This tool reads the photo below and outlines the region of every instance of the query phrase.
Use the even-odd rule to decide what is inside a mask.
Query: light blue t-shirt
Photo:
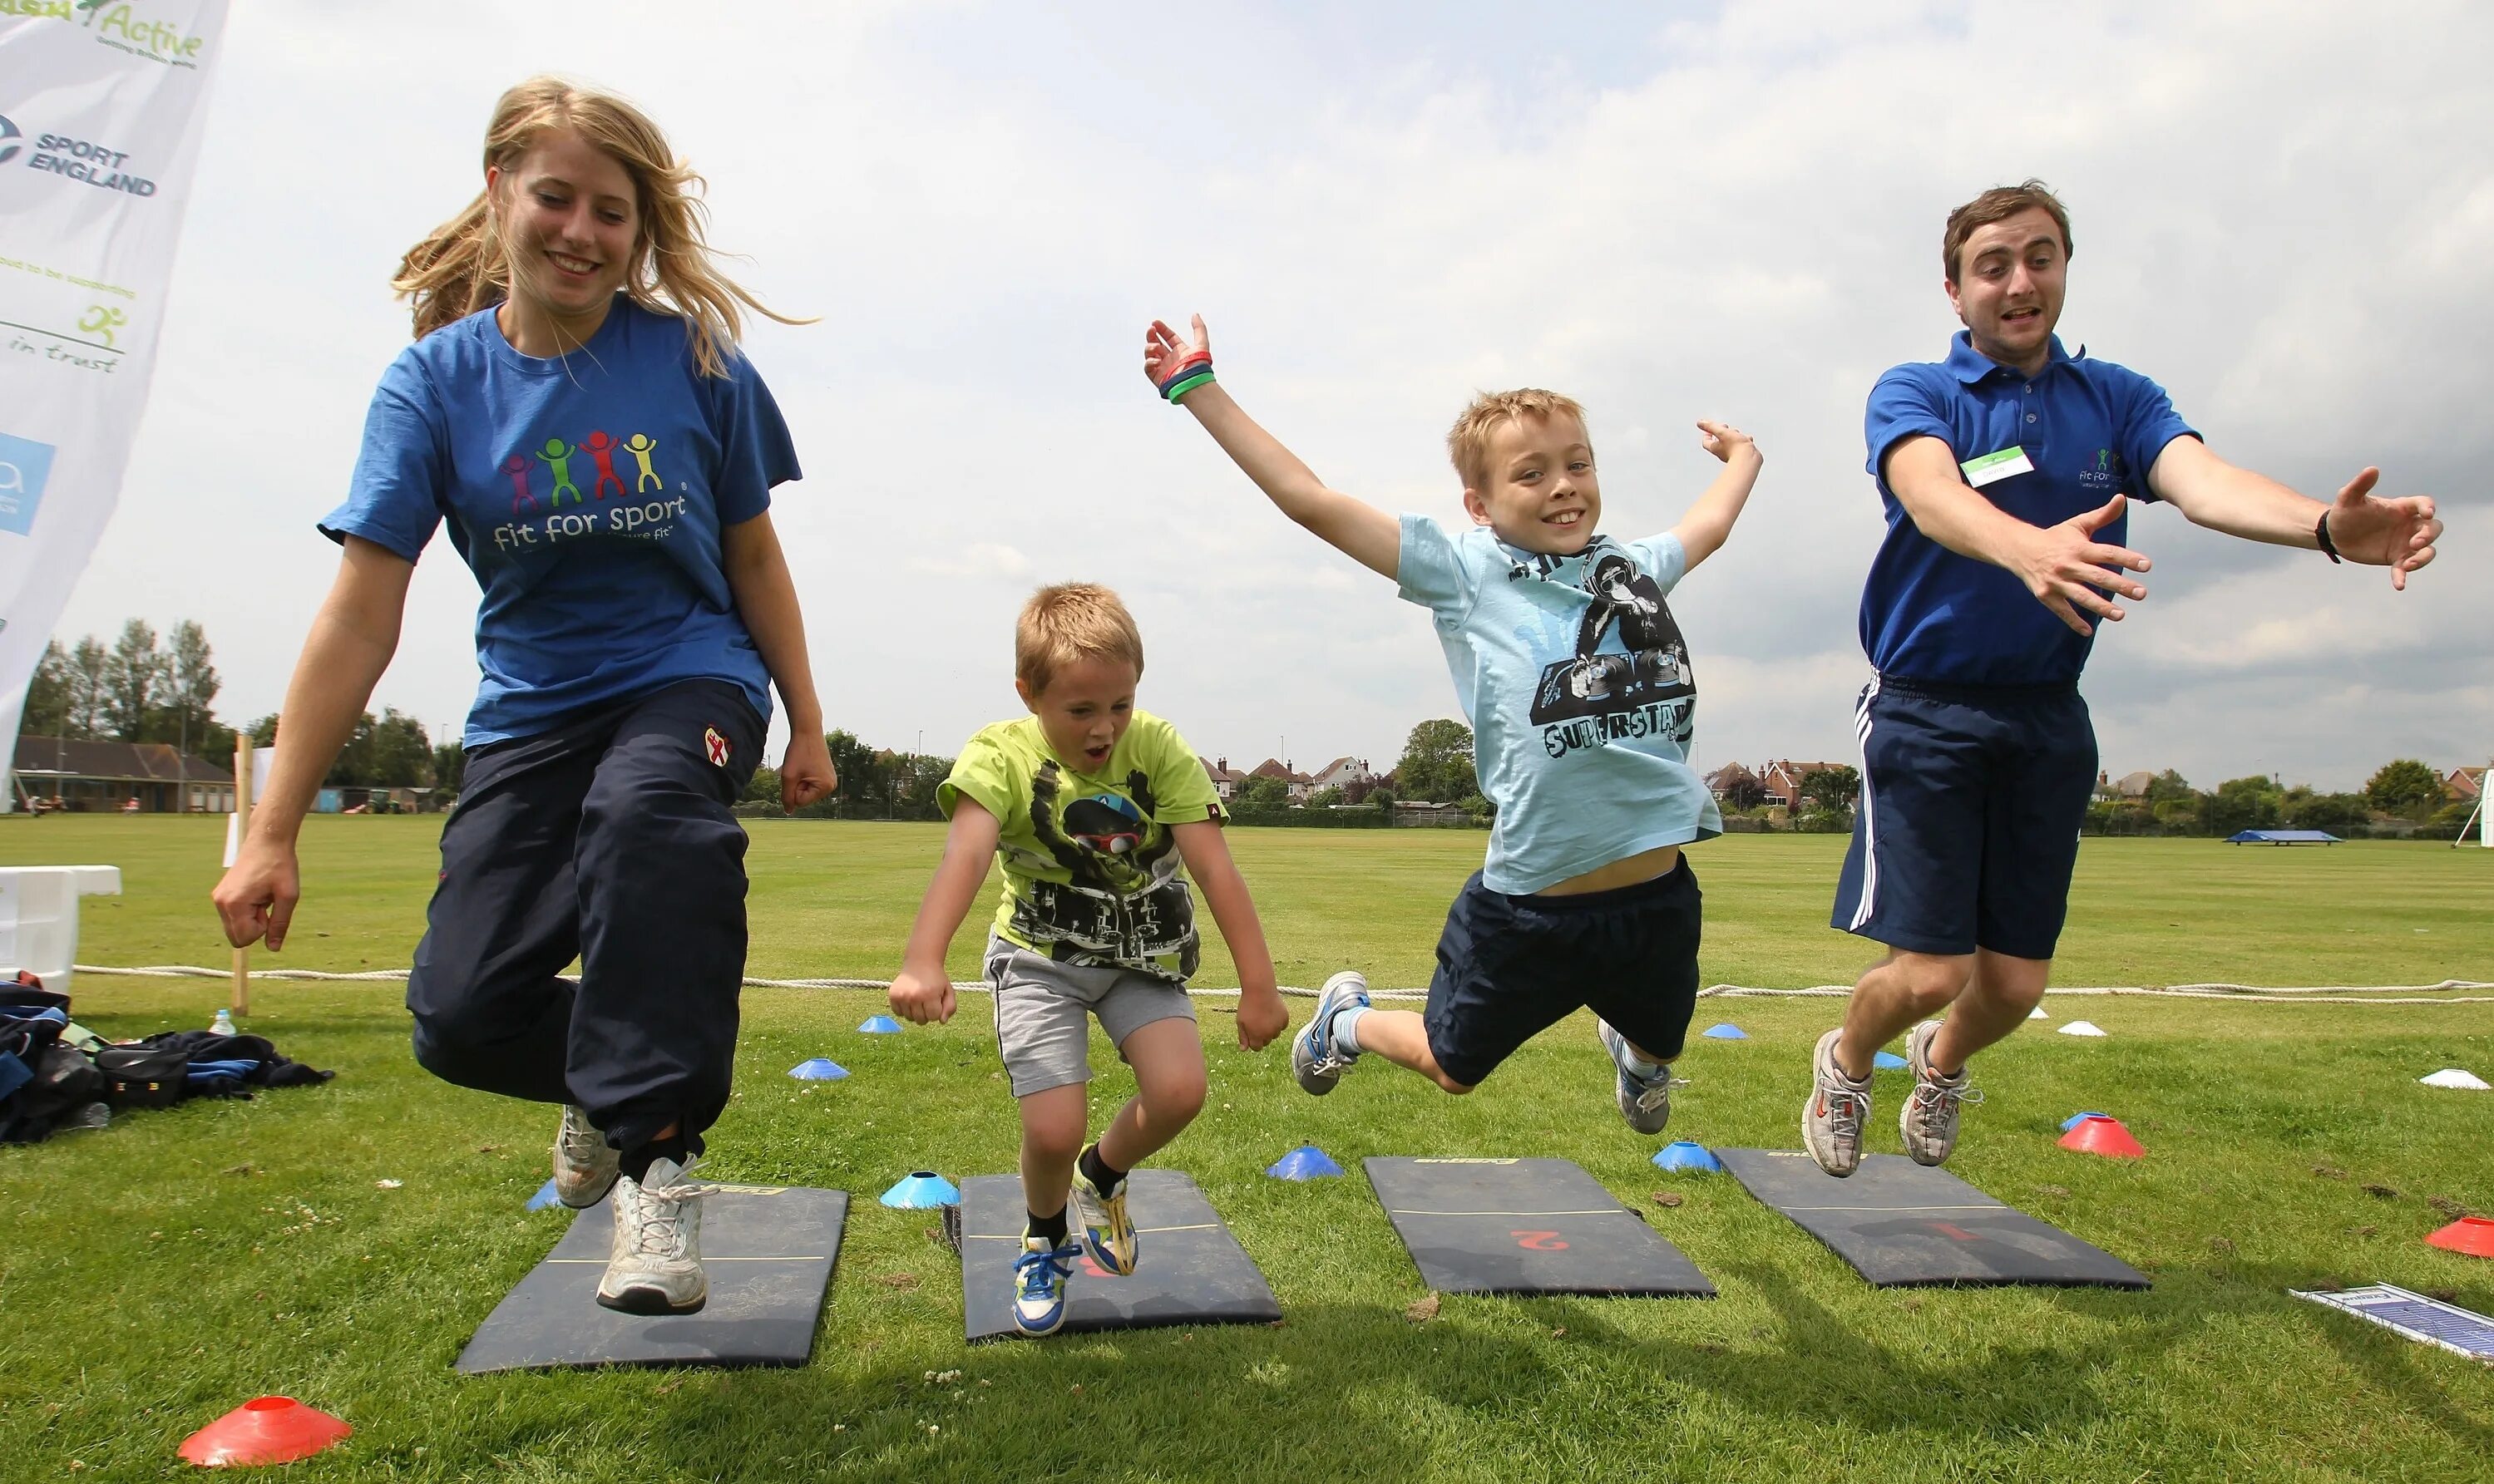
[[[1398,561],[1401,596],[1431,609],[1463,712],[1474,729],[1475,769],[1484,796],[1498,807],[1482,877],[1489,890],[1526,895],[1643,851],[1718,835],[1722,823],[1711,794],[1687,761],[1696,698],[1685,642],[1663,597],[1686,571],[1686,550],[1670,532],[1625,545],[1599,535],[1574,558],[1548,557],[1507,546],[1482,526],[1453,533],[1425,515],[1404,514]]]
[[[735,604],[721,561],[721,530],[764,513],[774,485],[801,477],[789,432],[767,387],[740,352],[723,378],[697,374],[684,319],[644,309],[621,295],[588,344],[560,360],[525,356],[508,345],[489,309],[445,325],[402,350],[376,389],[347,500],[319,524],[334,540],[355,534],[413,562],[441,524],[482,589],[475,636],[481,682],[465,730],[467,746],[544,733],[570,714],[694,678],[736,683],[767,723],[769,672]]]

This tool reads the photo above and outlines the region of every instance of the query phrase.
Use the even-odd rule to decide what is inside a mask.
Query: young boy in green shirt
[[[1201,889],[1241,975],[1237,1036],[1244,1050],[1261,1049],[1289,1022],[1254,905],[1224,843],[1219,800],[1201,762],[1171,724],[1135,707],[1143,652],[1136,624],[1113,591],[1092,584],[1042,588],[1023,608],[1016,632],[1016,688],[1031,715],[985,727],[966,744],[937,795],[951,821],[944,856],[920,909],[890,1000],[895,1012],[915,1022],[950,1019],[957,1001],[943,959],[997,856],[1006,881],[985,957],[985,978],[994,993],[999,1045],[1022,1117],[1020,1171],[1029,1220],[1015,1272],[1014,1321],[1024,1334],[1045,1335],[1061,1325],[1071,1266],[1086,1246],[1099,1268],[1120,1277],[1135,1271],[1139,1240],[1125,1206],[1125,1173],[1170,1142],[1199,1112],[1205,1093],[1205,1062],[1184,983],[1199,965],[1200,942],[1184,867]],[[1088,1016],[1094,1015],[1137,1076],[1138,1092],[1087,1146]],[[1068,1193],[1081,1217],[1082,1242],[1069,1235]]]

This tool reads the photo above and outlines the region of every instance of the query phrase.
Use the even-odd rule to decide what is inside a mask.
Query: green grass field
[[[2322,1006],[2106,998],[2047,1002],[2113,1032],[2105,1042],[2026,1033],[1985,1057],[1957,1173],[2150,1272],[2149,1293],[2012,1289],[1877,1291],[1724,1177],[1660,1176],[1609,1106],[1606,1065],[1581,1016],[1530,1047],[1461,1101],[1370,1061],[1321,1103],[1293,1088],[1282,1049],[1238,1053],[1219,999],[1201,1002],[1214,1087],[1205,1115],[1164,1158],[1194,1174],[1272,1283],[1288,1317],[1279,1327],[1182,1329],[965,1348],[956,1264],[925,1214],[883,1210],[871,1196],[913,1166],[958,1176],[1011,1167],[1015,1126],[981,999],[949,1026],[878,1039],[852,1032],[879,993],[748,990],[737,1099],[712,1139],[719,1177],[829,1185],[858,1194],[813,1364],[793,1372],[622,1372],[458,1378],[448,1367],[477,1322],[556,1239],[566,1217],[520,1210],[543,1177],[550,1113],[437,1084],[411,1062],[397,986],[260,983],[247,1023],[338,1080],[248,1103],[198,1103],[0,1157],[0,1478],[170,1475],[184,1435],[250,1395],[283,1391],[346,1416],[355,1438],[291,1473],[309,1478],[1277,1478],[2450,1479],[2494,1474],[2494,1372],[2289,1298],[2286,1287],[2386,1280],[2494,1313],[2494,1264],[2425,1247],[2446,1207],[2494,1211],[2494,1097],[2417,1086],[2444,1065],[2494,1075],[2494,1005]],[[2150,839],[2086,843],[2059,978],[2064,984],[2407,984],[2494,977],[2494,853],[2385,843],[2296,852]],[[1354,1164],[1377,1153],[1566,1156],[1639,1208],[1719,1285],[1716,1301],[1449,1299],[1424,1323],[1405,1314],[1424,1290]],[[1240,831],[1233,841],[1291,984],[1355,963],[1383,986],[1422,984],[1443,907],[1482,848],[1476,833]],[[754,828],[754,974],[886,977],[941,839],[935,827],[762,822]],[[86,902],[81,962],[223,964],[207,904],[221,825],[200,819],[0,819],[0,862],[119,863],[127,894]],[[1840,839],[1730,836],[1694,855],[1709,896],[1708,981],[1783,987],[1850,980],[1863,947],[1824,926]],[[437,819],[317,819],[304,840],[310,893],[283,964],[336,969],[403,967],[419,929]],[[1698,1014],[1743,1023],[1749,1043],[1692,1042],[1672,1134],[1715,1144],[1792,1144],[1810,1041],[1838,1014],[1832,1000],[1717,999]],[[78,1016],[110,1036],[202,1024],[226,994],[219,983],[82,977]],[[2150,1151],[2134,1165],[2056,1149],[2057,1120],[2082,1107],[2118,1112]],[[1302,1140],[1320,1143],[1354,1174],[1308,1186],[1264,1180],[1261,1167]],[[817,1053],[853,1069],[845,1082],[800,1085],[781,1073]],[[1880,1079],[1873,1147],[1893,1151],[1897,1079]],[[1104,1107],[1132,1084],[1096,1044]],[[1236,982],[1216,945],[1201,982]]]

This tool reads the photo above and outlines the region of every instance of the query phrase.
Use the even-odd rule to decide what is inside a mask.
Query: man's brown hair
[[[1536,387],[1478,394],[1460,415],[1448,433],[1449,456],[1468,489],[1481,489],[1487,482],[1487,466],[1490,435],[1502,424],[1527,417],[1547,418],[1562,415],[1574,418],[1582,429],[1586,423],[1582,407],[1570,397]]]
[[[1042,588],[1028,600],[1018,619],[1015,650],[1016,675],[1032,696],[1043,694],[1059,667],[1087,659],[1132,664],[1139,679],[1143,668],[1143,651],[1137,624],[1116,594],[1104,585],[1074,583]]]
[[[1992,187],[1952,212],[1947,219],[1943,246],[1944,271],[1948,284],[1959,283],[1960,256],[1968,238],[1981,227],[2001,222],[2025,210],[2041,208],[2052,217],[2059,232],[2065,260],[2074,254],[2067,209],[2042,180],[2030,177],[2017,186]]]

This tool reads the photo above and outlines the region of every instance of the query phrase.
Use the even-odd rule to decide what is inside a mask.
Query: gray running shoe
[[[1841,1177],[1854,1173],[1862,1155],[1863,1129],[1870,1110],[1870,1079],[1854,1080],[1844,1075],[1834,1059],[1841,1029],[1828,1031],[1817,1043],[1813,1054],[1814,1089],[1805,1107],[1802,1122],[1805,1147],[1826,1174]]]
[[[609,1309],[643,1316],[683,1315],[700,1312],[707,1300],[707,1281],[699,1250],[700,1202],[709,1188],[684,1179],[688,1169],[662,1156],[652,1163],[644,1181],[619,1175],[614,1188],[615,1226],[609,1262],[596,1291],[596,1302]]]
[[[1343,971],[1329,978],[1323,986],[1312,1017],[1292,1045],[1291,1057],[1293,1074],[1303,1090],[1318,1097],[1331,1092],[1342,1073],[1355,1061],[1358,1052],[1336,1049],[1330,1032],[1334,1015],[1350,1005],[1369,1006],[1371,1001],[1364,977],[1355,971]]]
[[[1624,1036],[1597,1015],[1597,1035],[1616,1068],[1615,1097],[1620,1112],[1633,1131],[1649,1136],[1662,1132],[1670,1117],[1670,1093],[1674,1087],[1687,1085],[1687,1080],[1674,1077],[1667,1063],[1650,1077],[1631,1070],[1631,1062],[1640,1059]]]
[[[604,1135],[592,1124],[584,1108],[565,1104],[553,1152],[553,1178],[557,1198],[564,1205],[575,1208],[593,1207],[613,1186],[620,1172],[620,1152],[607,1144]]]
[[[1936,1019],[1919,1022],[1907,1037],[1907,1062],[1915,1082],[1914,1090],[1901,1110],[1900,1127],[1905,1151],[1917,1164],[1935,1166],[1943,1163],[1951,1153],[1958,1135],[1961,1104],[1983,1102],[1982,1094],[1970,1086],[1970,1074],[1963,1069],[1953,1077],[1940,1077],[1930,1060],[1930,1047],[1942,1023]]]

